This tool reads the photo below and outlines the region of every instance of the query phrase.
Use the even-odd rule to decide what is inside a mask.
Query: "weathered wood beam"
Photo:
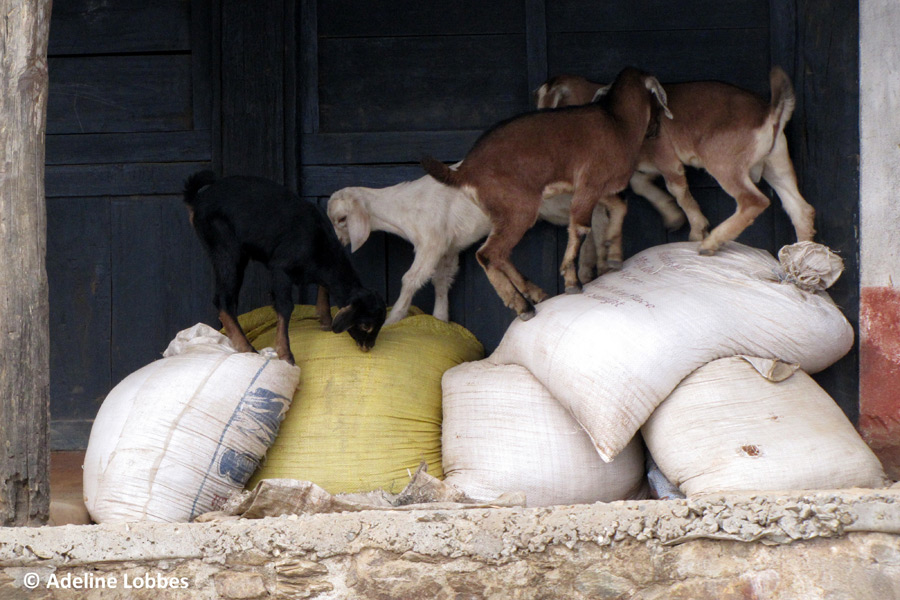
[[[49,311],[48,286],[45,265],[46,243],[46,215],[44,191],[44,143],[48,86],[47,49],[51,9],[51,0],[0,0],[0,124],[0,270],[0,525],[37,525],[47,521],[49,506]]]

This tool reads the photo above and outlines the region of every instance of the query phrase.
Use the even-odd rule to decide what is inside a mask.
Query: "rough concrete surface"
[[[34,598],[87,599],[112,598],[167,598],[474,599],[478,598],[688,600],[769,599],[900,600],[900,489],[726,495],[667,501],[638,501],[544,508],[505,508],[396,512],[372,511],[174,525],[145,523],[6,529],[0,530],[0,600]],[[40,579],[33,591],[23,587],[36,576]]]

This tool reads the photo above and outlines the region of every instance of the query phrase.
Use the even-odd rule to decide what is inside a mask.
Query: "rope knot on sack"
[[[843,260],[826,246],[809,241],[804,241],[782,247],[778,254],[780,265],[780,272],[775,273],[780,281],[792,283],[802,290],[813,293],[823,291],[831,286],[840,276],[844,269]]]

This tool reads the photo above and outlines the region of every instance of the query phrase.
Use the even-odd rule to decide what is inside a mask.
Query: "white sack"
[[[236,352],[225,337],[202,323],[179,333],[162,358],[125,377],[108,395],[94,420],[85,457],[83,478],[85,503],[94,521],[99,523],[144,520],[183,523],[202,513],[217,509],[234,491],[241,490],[273,440],[299,381],[300,369],[278,359],[269,348],[262,354]]]
[[[642,498],[646,497],[643,443],[638,439],[633,441],[609,464],[602,461],[586,433],[569,414],[525,368],[514,365],[494,365],[481,361],[465,363],[446,371],[443,377],[443,465],[445,481],[475,500],[489,501],[507,492],[524,491],[527,506],[586,503]]]
[[[701,366],[718,358],[742,354],[780,359],[801,365],[808,373],[822,370],[842,357],[853,345],[853,329],[825,292],[805,292],[791,282],[795,267],[785,270],[767,252],[732,242],[722,247],[715,256],[700,256],[697,242],[684,242],[649,248],[626,261],[621,271],[608,273],[585,286],[583,294],[557,296],[538,305],[536,317],[528,321],[515,320],[489,361],[499,364],[518,364],[528,368],[586,429],[604,460],[611,460],[627,444],[656,407],[683,378]],[[800,258],[807,261],[828,251],[823,246],[802,244]]]
[[[732,357],[715,361],[697,370],[683,381],[652,415],[642,429],[647,445],[663,473],[686,494],[727,491],[834,489],[853,487],[883,487],[886,480],[880,463],[835,402],[810,376],[776,361]]]

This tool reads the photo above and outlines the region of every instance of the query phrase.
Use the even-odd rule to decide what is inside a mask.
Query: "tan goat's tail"
[[[459,188],[462,184],[462,178],[459,172],[452,169],[442,162],[430,156],[425,156],[421,159],[420,163],[427,173],[439,182],[449,186]]]
[[[776,136],[782,131],[791,117],[795,107],[796,101],[792,86],[789,78],[781,67],[775,65],[770,72],[771,102],[770,117],[772,120]]]

